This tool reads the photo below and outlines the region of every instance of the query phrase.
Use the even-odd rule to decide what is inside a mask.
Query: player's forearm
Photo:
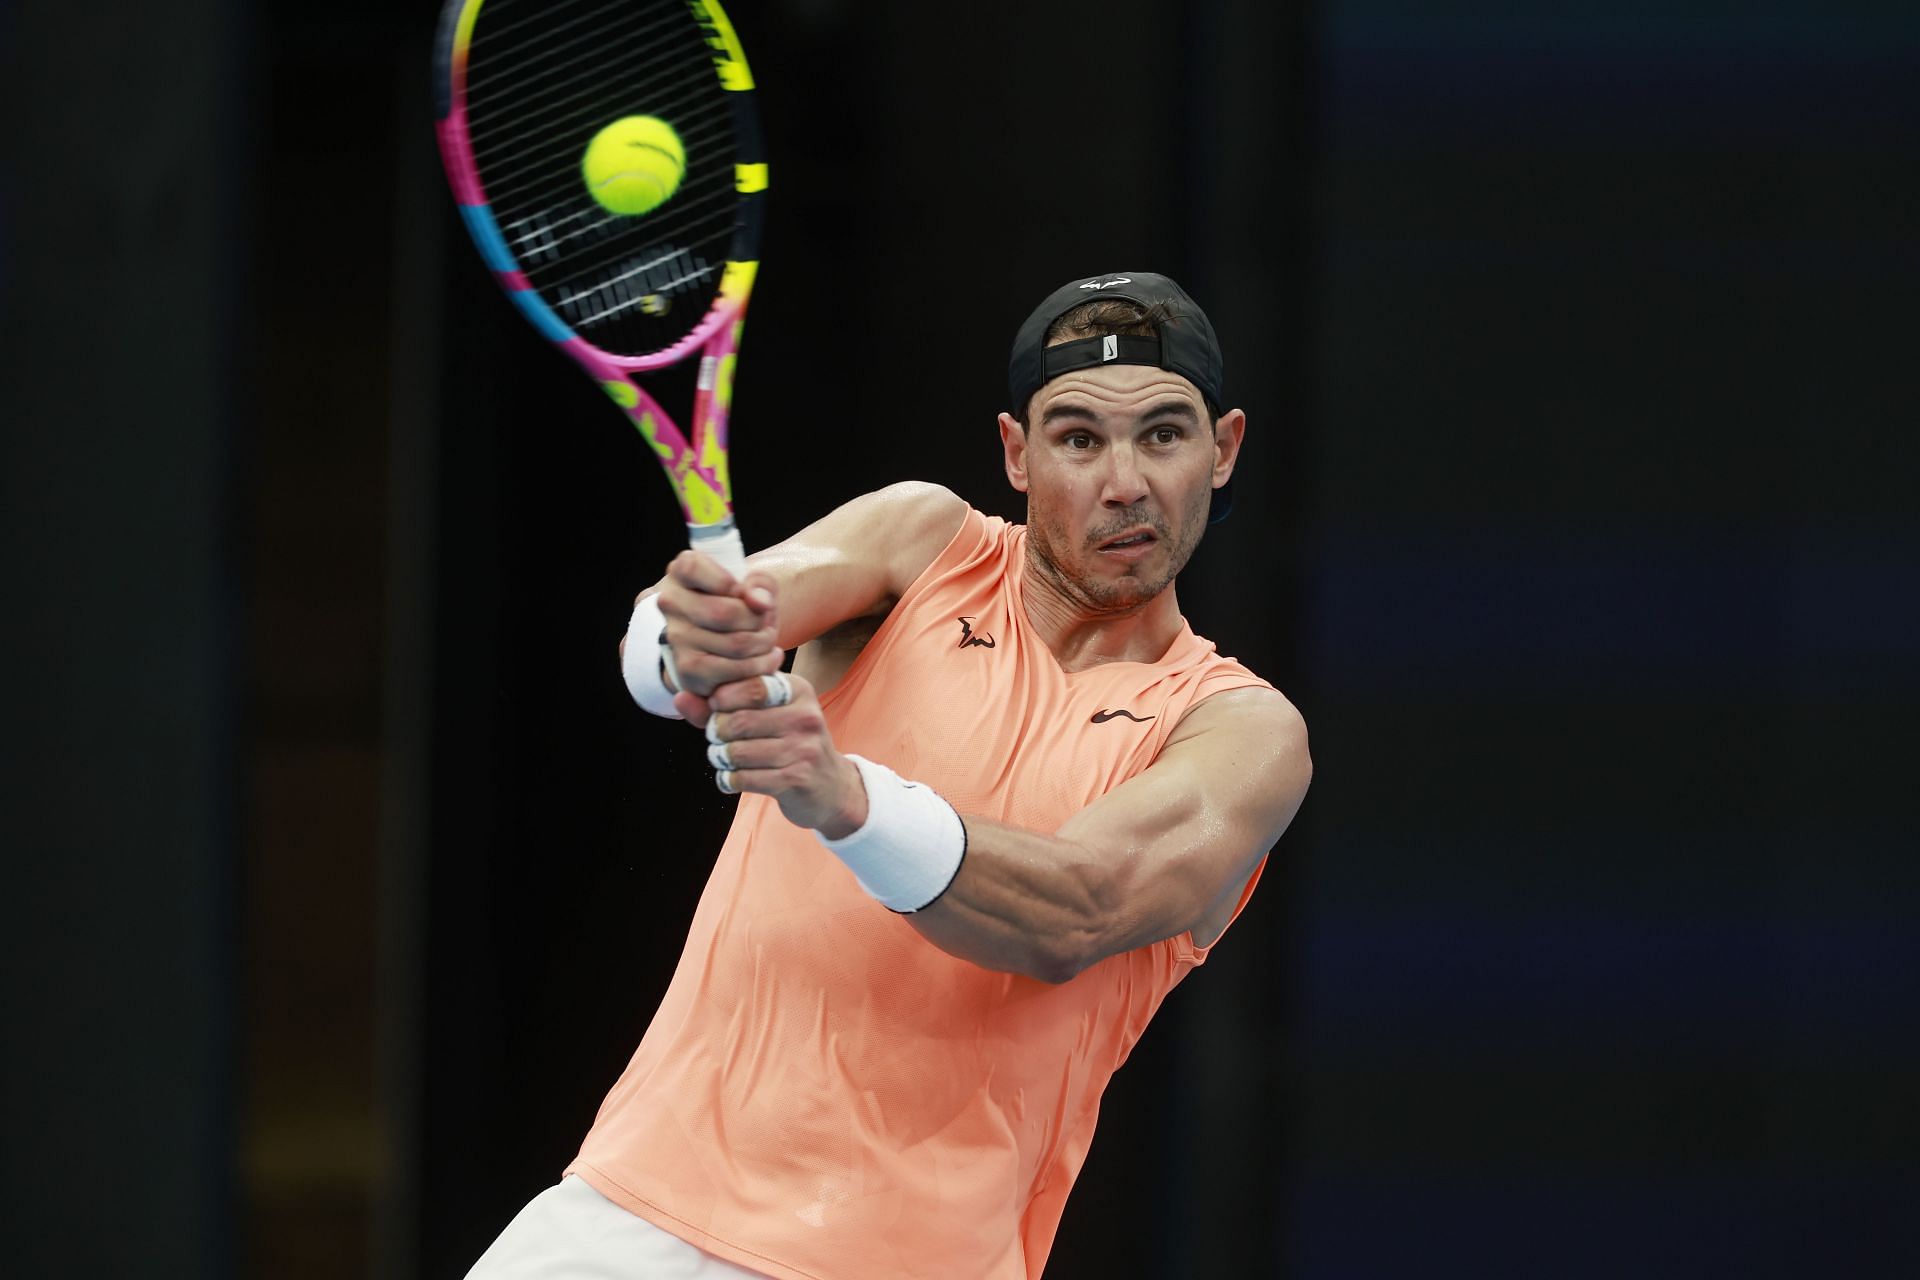
[[[951,954],[994,970],[1062,983],[1109,955],[1177,933],[1209,902],[1208,847],[1221,829],[1182,825],[1191,808],[1178,796],[1165,796],[1147,812],[1130,811],[1124,824],[1102,821],[1086,809],[1052,835],[978,816],[963,817],[938,793],[859,756],[828,751],[826,755],[858,766],[843,772],[823,767],[802,770],[803,782],[776,792],[789,818],[812,828],[879,902],[900,913],[930,942]]]
[[[1264,771],[1249,782],[1212,755],[1170,745],[1156,765],[1069,818],[1053,835],[961,814],[931,786],[901,777],[883,764],[835,749],[813,683],[799,673],[784,678],[778,699],[768,679],[740,680],[714,690],[706,723],[716,784],[725,792],[773,796],[787,820],[813,831],[878,903],[901,914],[935,946],[985,967],[1060,983],[1107,956],[1188,930],[1229,885],[1240,883],[1286,824],[1266,805],[1245,805],[1236,792],[1264,789]]]
[[[1115,949],[1118,932],[1128,926],[1120,905],[1131,903],[1135,917],[1142,899],[1123,883],[1129,869],[1143,865],[1145,849],[1095,851],[1076,840],[1015,827],[981,817],[964,818],[937,792],[864,757],[836,752],[823,733],[792,735],[774,758],[794,757],[778,771],[734,770],[723,788],[768,789],[790,821],[811,828],[877,901],[902,915],[931,942],[952,954],[991,969],[1060,983]],[[768,751],[751,739],[734,739],[719,763],[749,765]],[[813,714],[811,687],[799,680],[802,697],[782,718],[804,724]],[[721,733],[752,729],[751,714],[721,712]],[[730,688],[721,694],[728,703],[746,695]]]
[[[951,885],[934,903],[905,917],[921,935],[950,954],[996,971],[1017,973],[1048,982],[1064,982],[1113,951],[1124,913],[1126,871],[1124,851],[1098,852],[1073,841],[968,815],[966,856]]]

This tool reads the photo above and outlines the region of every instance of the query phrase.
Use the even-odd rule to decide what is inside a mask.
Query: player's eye
[[[1063,438],[1063,442],[1069,450],[1082,450],[1091,448],[1095,443],[1094,439],[1089,433],[1076,431],[1070,433]]]
[[[1152,429],[1150,436],[1154,443],[1162,445],[1171,445],[1178,442],[1183,434],[1179,428],[1174,426],[1160,426]]]

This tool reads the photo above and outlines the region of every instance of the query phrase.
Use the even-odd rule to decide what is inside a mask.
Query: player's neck
[[[1114,662],[1152,663],[1164,656],[1184,627],[1173,583],[1141,604],[1107,609],[1090,600],[1045,559],[1028,540],[1020,601],[1026,618],[1064,671],[1075,672]]]

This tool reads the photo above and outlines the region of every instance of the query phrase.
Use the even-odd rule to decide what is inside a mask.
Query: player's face
[[[1236,409],[1213,426],[1199,390],[1181,375],[1142,365],[1108,365],[1065,374],[1047,383],[1032,399],[1025,432],[1007,415],[1000,420],[1008,474],[1015,488],[1028,493],[1028,537],[1043,563],[1082,604],[1102,611],[1131,609],[1159,595],[1183,568],[1205,531],[1212,488],[1230,473],[1245,419]]]

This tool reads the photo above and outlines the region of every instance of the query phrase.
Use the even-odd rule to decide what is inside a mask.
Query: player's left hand
[[[716,782],[722,791],[764,794],[774,798],[789,821],[835,839],[851,833],[865,823],[867,806],[864,784],[854,764],[835,749],[814,687],[801,676],[781,673],[770,676],[755,676],[719,687],[709,699],[709,760],[716,770]],[[784,688],[791,699],[777,706]]]
[[[778,670],[785,658],[778,644],[777,585],[771,575],[750,571],[738,581],[710,556],[684,549],[670,562],[656,599],[665,623],[664,639],[673,657],[672,671],[679,688],[675,698],[676,709],[698,727],[705,724],[708,696],[723,683]]]

